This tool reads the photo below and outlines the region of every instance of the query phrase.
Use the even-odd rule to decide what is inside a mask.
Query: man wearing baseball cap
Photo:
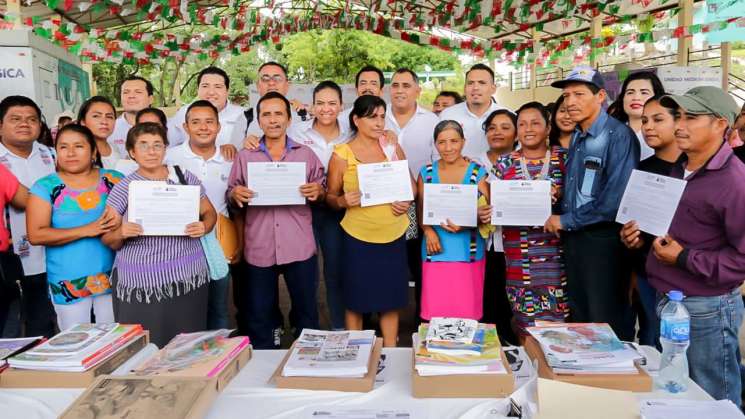
[[[622,340],[634,339],[634,330],[628,293],[631,274],[627,251],[618,238],[620,227],[614,220],[629,176],[639,160],[639,144],[634,133],[629,127],[606,113],[602,108],[606,98],[603,78],[594,68],[579,65],[566,78],[551,85],[563,90],[564,103],[572,120],[577,124],[569,149],[565,187],[561,215],[553,215],[546,221],[545,230],[562,236],[567,277],[567,295],[569,300],[571,320],[575,322],[607,322]]]
[[[681,290],[685,296],[683,302],[690,314],[690,346],[687,352],[691,378],[715,399],[729,399],[739,407],[741,402],[741,383],[738,350],[738,333],[743,317],[743,303],[739,290],[745,275],[745,165],[735,156],[725,137],[728,127],[732,126],[738,113],[738,108],[733,99],[722,89],[708,86],[692,88],[683,95],[667,95],[660,100],[663,105],[675,109],[675,135],[677,144],[683,153],[673,169],[670,176],[687,179],[687,184],[667,235],[656,238],[646,264],[650,284],[662,295],[671,290]],[[668,298],[663,296],[658,304],[658,314]]]

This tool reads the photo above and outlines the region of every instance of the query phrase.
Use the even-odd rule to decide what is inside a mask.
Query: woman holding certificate
[[[521,336],[526,334],[525,328],[534,325],[535,320],[564,321],[569,313],[566,291],[566,276],[564,270],[560,239],[553,234],[544,231],[543,227],[523,226],[503,226],[503,240],[507,267],[506,274],[506,286],[507,296],[513,311],[513,323]],[[520,144],[520,149],[501,159],[495,167],[496,178],[506,180],[550,180],[552,185],[552,201],[555,207],[557,198],[561,195],[566,157],[565,150],[557,146],[548,147],[549,121],[549,113],[540,103],[531,102],[522,106],[518,111],[517,137]]]
[[[209,274],[207,261],[199,239],[212,229],[216,221],[216,213],[197,177],[187,171],[181,173],[185,183],[170,168],[163,164],[168,142],[164,128],[157,124],[146,122],[135,126],[127,133],[126,149],[139,166],[138,170],[123,179],[111,192],[107,205],[114,209],[123,219],[120,227],[104,236],[104,242],[117,251],[112,277],[115,290],[114,309],[116,322],[142,324],[150,333],[150,340],[159,346],[163,346],[178,333],[206,330]],[[156,187],[164,182],[169,185],[178,185],[182,183],[199,186],[198,197],[194,204],[198,206],[198,220],[187,224],[181,235],[151,235],[144,228],[150,228],[151,224],[161,228],[169,219],[184,218],[178,211],[191,212],[197,209],[181,203],[173,211],[147,214],[151,217],[162,215],[158,220],[143,220],[136,223],[128,222],[128,212],[140,208],[136,200],[158,198],[134,194],[134,186],[149,184]],[[167,192],[174,193],[177,187],[159,191],[162,196]]]
[[[348,143],[336,146],[329,165],[327,202],[332,208],[346,210],[341,225],[344,232],[342,265],[342,287],[346,310],[345,321],[348,330],[362,330],[362,313],[380,312],[380,325],[385,346],[396,346],[398,331],[399,310],[407,305],[408,273],[405,233],[409,224],[407,213],[410,201],[361,207],[362,197],[358,175],[358,165],[406,159],[399,145],[383,145],[386,108],[385,102],[377,96],[365,95],[356,100],[349,116],[353,137]],[[403,182],[411,180],[410,175]]]
[[[116,228],[116,215],[112,209],[105,207],[111,189],[124,177],[118,172],[100,168],[95,164],[97,153],[94,136],[88,128],[75,124],[69,124],[59,130],[55,147],[57,158],[57,172],[40,179],[31,188],[26,211],[28,239],[33,245],[46,245],[46,261],[49,292],[57,317],[57,322],[60,330],[65,330],[78,323],[91,323],[91,310],[95,313],[96,322],[105,323],[114,321],[110,282],[110,276],[115,254],[100,240],[102,235]]]
[[[487,173],[482,166],[463,157],[462,152],[465,142],[462,126],[457,121],[447,120],[438,123],[434,130],[434,141],[441,158],[421,169],[417,182],[419,218],[425,236],[422,245],[422,284],[421,317],[428,320],[434,317],[459,317],[477,320],[482,317],[485,264],[484,256],[485,250],[484,240],[477,228],[477,200],[486,207],[488,194]],[[462,222],[470,227],[460,226],[449,217],[461,214],[461,210],[442,211],[448,218],[431,221],[429,214],[437,202],[428,202],[429,196],[425,191],[425,184],[448,184],[452,187],[447,189],[441,195],[432,199],[440,202],[449,201],[448,207],[461,206],[470,210]],[[455,203],[456,199],[465,202]]]

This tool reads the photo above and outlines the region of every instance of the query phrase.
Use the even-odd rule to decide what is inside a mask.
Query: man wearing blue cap
[[[545,224],[546,231],[562,235],[567,277],[567,291],[570,307],[570,318],[575,322],[608,322],[620,339],[629,340],[634,337],[629,298],[630,274],[631,265],[628,261],[626,249],[618,238],[620,226],[614,221],[628,178],[639,160],[640,150],[635,134],[629,127],[609,115],[603,110],[606,94],[602,77],[594,68],[579,65],[566,78],[551,85],[563,90],[564,103],[572,120],[577,124],[569,149],[565,188],[561,215],[552,215]]]

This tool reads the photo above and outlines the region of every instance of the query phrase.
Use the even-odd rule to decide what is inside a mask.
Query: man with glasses
[[[0,102],[0,164],[4,165],[18,180],[24,187],[29,188],[39,179],[55,172],[55,162],[52,150],[37,141],[41,131],[41,110],[33,100],[24,96],[8,96]],[[9,223],[13,252],[19,257],[23,267],[23,276],[20,282],[22,294],[22,318],[25,322],[25,335],[51,337],[55,331],[55,314],[49,297],[46,272],[45,250],[43,246],[33,246],[27,241],[25,211],[10,207],[3,216]],[[18,337],[21,330],[7,330],[6,337]],[[11,320],[10,324],[15,327],[18,320]]]

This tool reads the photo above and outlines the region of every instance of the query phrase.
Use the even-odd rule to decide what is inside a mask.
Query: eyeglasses
[[[281,82],[285,80],[285,77],[282,75],[277,74],[273,75],[263,75],[259,78],[262,82],[267,83],[271,81],[278,82],[276,83]]]
[[[144,143],[138,143],[134,145],[136,149],[141,152],[146,152],[152,150],[158,152],[162,152],[165,148],[165,144],[163,143],[156,143],[152,144]]]

